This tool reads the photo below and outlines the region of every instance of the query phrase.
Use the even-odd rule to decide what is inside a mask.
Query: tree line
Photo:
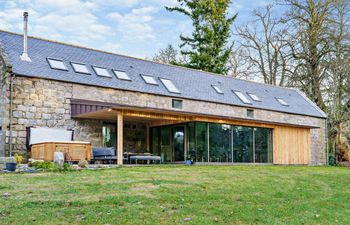
[[[239,14],[229,15],[229,6],[234,3],[229,0],[178,0],[178,6],[165,8],[169,11],[182,14],[192,21],[193,31],[189,36],[180,35],[181,44],[178,49],[169,44],[165,49],[161,49],[154,57],[154,61],[178,65],[248,80],[258,80],[267,84],[297,88],[302,91],[323,110],[328,113],[329,147],[330,152],[336,153],[337,160],[349,160],[350,154],[350,43],[350,4],[348,0],[278,0],[264,7],[253,9],[251,21],[239,26],[233,23]]]

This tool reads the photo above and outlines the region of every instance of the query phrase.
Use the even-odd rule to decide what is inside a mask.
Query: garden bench
[[[102,161],[100,162],[104,163],[108,162],[109,164],[114,163],[116,162],[117,158],[116,154],[115,153],[115,149],[113,148],[98,148],[94,147],[93,149],[92,147],[92,157],[91,162]]]

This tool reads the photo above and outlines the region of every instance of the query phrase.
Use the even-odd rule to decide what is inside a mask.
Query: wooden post
[[[118,165],[123,165],[123,117],[122,113],[118,113],[117,118],[117,161]]]

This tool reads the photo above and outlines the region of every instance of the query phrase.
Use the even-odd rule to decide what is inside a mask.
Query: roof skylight
[[[146,75],[142,75],[141,73],[141,76],[147,84],[156,85],[158,85],[157,81],[154,79],[154,77]]]
[[[216,85],[212,85],[212,86],[217,93],[219,94],[223,94],[222,90],[217,86]]]
[[[68,70],[63,61],[64,60],[55,59],[51,58],[47,58],[47,60],[51,68],[54,69],[63,70],[68,71]]]
[[[287,102],[280,98],[276,98],[276,99],[281,105],[285,106],[289,106],[289,104]]]
[[[98,76],[108,77],[112,77],[108,70],[105,68],[94,66],[92,66],[92,67]]]
[[[258,102],[262,100],[255,94],[251,93],[246,93],[255,101],[259,101]]]
[[[129,80],[129,81],[131,80],[129,76],[128,76],[126,72],[117,70],[113,70],[114,74],[116,75],[118,79],[123,80]]]
[[[72,68],[73,66],[74,71],[78,73],[91,74],[91,72],[90,72],[85,64],[71,62]]]
[[[252,103],[242,92],[238,91],[233,91],[236,95],[243,103],[248,104],[252,104]]]
[[[162,82],[169,92],[176,93],[180,93],[180,92],[177,88],[173,83],[171,80],[160,78],[161,82]]]

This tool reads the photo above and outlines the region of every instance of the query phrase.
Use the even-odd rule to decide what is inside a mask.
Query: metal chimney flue
[[[29,16],[28,12],[24,12],[23,15],[24,19],[23,28],[23,52],[21,56],[20,56],[23,61],[31,61],[31,60],[28,54],[28,14]]]

